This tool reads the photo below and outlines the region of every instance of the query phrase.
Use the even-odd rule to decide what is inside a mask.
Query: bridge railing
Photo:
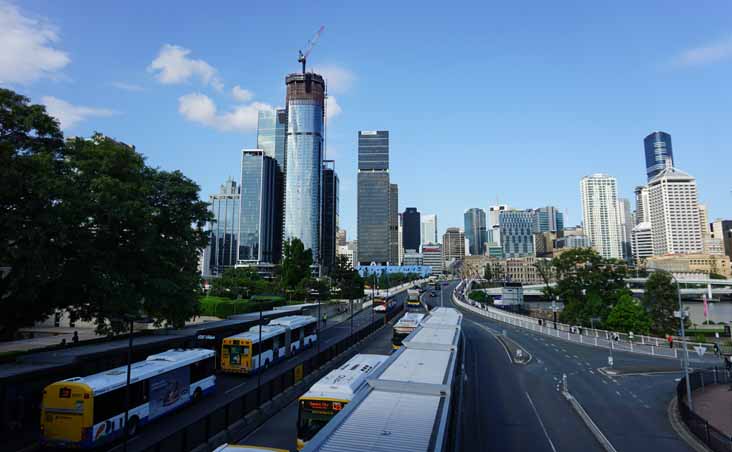
[[[677,359],[681,357],[679,352],[683,350],[681,342],[674,342],[673,347],[669,346],[664,339],[637,335],[632,341],[628,339],[628,335],[618,333],[617,340],[613,338],[613,332],[564,324],[550,320],[536,318],[509,312],[470,300],[463,294],[470,292],[461,290],[466,283],[462,282],[453,294],[453,301],[461,307],[486,317],[519,327],[531,330],[535,332],[569,341],[608,349]],[[700,343],[686,343],[690,349],[690,356],[692,359],[695,353],[694,347]],[[706,354],[713,355],[713,351],[708,350]]]

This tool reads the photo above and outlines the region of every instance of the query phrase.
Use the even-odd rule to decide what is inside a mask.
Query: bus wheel
[[[202,392],[201,388],[196,388],[193,394],[192,399],[193,403],[196,403],[201,400],[202,396]]]
[[[136,434],[138,425],[138,416],[134,416],[129,419],[127,427],[128,432],[128,436],[132,437]]]

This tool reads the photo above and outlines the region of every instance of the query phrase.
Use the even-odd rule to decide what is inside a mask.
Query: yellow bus
[[[222,342],[221,357],[221,371],[232,373],[251,373],[288,357],[312,345],[318,340],[317,333],[317,319],[311,316],[293,315],[272,320],[268,325],[262,325],[260,334],[260,326],[252,326],[249,331],[224,338]]]
[[[407,296],[408,294],[407,303],[407,312],[418,312],[422,311],[422,306],[419,297],[419,290],[415,288],[407,289]]]
[[[387,360],[388,356],[368,354],[358,354],[338,368],[333,370],[311,387],[308,392],[299,398],[298,405],[297,436],[297,447],[300,451],[310,439],[333,417],[344,408],[346,404],[352,400],[358,390],[366,384],[366,378],[382,364]]]
[[[127,365],[84,377],[76,377],[50,384],[43,391],[40,422],[41,442],[44,446],[86,448],[96,447],[121,435],[125,426],[125,412]],[[146,360],[132,364],[130,376],[130,401],[127,428],[129,434],[134,435],[138,427],[183,405],[196,400],[215,389],[215,352],[203,349],[174,349],[158,354],[149,356]]]

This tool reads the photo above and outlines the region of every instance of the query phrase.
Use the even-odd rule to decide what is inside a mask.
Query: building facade
[[[462,260],[465,256],[465,235],[461,229],[454,227],[448,228],[443,236],[442,249],[444,262],[450,262],[454,260]]]
[[[322,274],[327,275],[331,273],[335,265],[335,261],[337,241],[336,236],[339,225],[339,179],[334,167],[334,162],[331,160],[325,160],[322,173],[323,180],[322,183],[323,187],[322,198],[323,203],[321,208],[322,216],[321,243],[321,252]]]
[[[494,280],[499,280],[508,282],[528,284],[544,284],[544,280],[537,267],[539,262],[547,262],[547,259],[531,257],[524,257],[522,258],[513,258],[501,259],[489,258],[486,264],[491,266],[491,272],[494,276]],[[554,281],[554,278],[550,271],[548,275],[550,283]]]
[[[465,236],[469,243],[469,255],[480,255],[484,254],[484,243],[488,242],[488,238],[486,220],[486,211],[480,208],[469,208],[464,213],[464,224]]]
[[[240,202],[238,224],[238,248],[237,265],[257,265],[265,263],[274,263],[275,257],[275,239],[278,234],[276,227],[277,199],[277,162],[260,149],[243,149],[241,156],[241,173]]]
[[[276,199],[275,217],[273,227],[274,231],[273,252],[272,261],[276,263],[280,262],[282,253],[282,241],[284,233],[285,190],[287,113],[287,109],[279,109],[275,110],[259,110],[258,115],[257,140],[257,148],[263,150],[265,156],[272,158],[276,165],[275,185]]]
[[[615,178],[604,174],[596,174],[583,177],[580,183],[581,198],[583,213],[583,225],[585,233],[589,238],[593,248],[604,258],[622,259],[622,255],[620,224],[617,212],[617,186]]]
[[[646,266],[653,269],[664,270],[673,273],[700,273],[706,276],[712,273],[718,274],[728,278],[732,278],[732,270],[730,267],[730,259],[726,256],[717,256],[698,253],[693,253],[689,254],[672,254],[661,256],[655,256],[649,257],[646,261]]]
[[[732,220],[727,220],[717,219],[710,223],[711,236],[715,239],[721,240],[723,245],[724,254],[732,259]]]
[[[635,223],[638,224],[645,222],[650,222],[650,204],[648,196],[648,186],[637,186],[634,190],[636,206],[635,213]]]
[[[405,250],[412,250],[419,251],[422,242],[421,237],[421,215],[417,208],[411,207],[407,207],[401,215],[402,221],[402,245]]]
[[[555,249],[562,249],[585,248],[590,248],[591,244],[590,239],[586,235],[578,234],[574,234],[572,235],[566,235],[563,237],[556,239],[555,244]]]
[[[399,245],[400,240],[399,233],[399,221],[398,198],[398,184],[390,184],[389,199],[389,261],[391,265],[399,265],[399,257],[401,253]]]
[[[441,274],[443,270],[444,261],[442,253],[442,245],[438,243],[426,243],[422,245],[422,257],[424,266],[431,266],[433,274]]]
[[[437,224],[437,216],[434,214],[425,214],[421,216],[421,221],[420,225],[421,227],[420,236],[421,240],[421,244],[432,243],[438,243]]]
[[[640,266],[644,265],[646,259],[653,256],[653,245],[651,227],[651,222],[644,222],[635,226],[632,231],[632,254],[636,266]]]
[[[419,266],[423,265],[424,259],[422,254],[414,250],[405,250],[403,261],[401,265],[406,266]]]
[[[564,215],[555,207],[551,206],[542,207],[535,210],[535,228],[534,232],[540,233],[547,232],[553,232],[561,236],[564,229]]]
[[[502,244],[501,240],[499,220],[501,211],[502,212],[510,209],[511,208],[507,205],[496,204],[498,205],[489,206],[488,213],[488,219],[487,229],[489,232],[489,241],[496,244],[500,245]]]
[[[697,189],[695,178],[674,168],[669,166],[654,177],[648,184],[649,190],[650,210],[654,255],[659,256],[667,254],[701,253],[703,249],[702,236],[699,218]]]
[[[391,250],[390,186],[389,171],[389,131],[359,131],[358,136],[357,214],[357,234],[359,246],[358,259],[361,265],[369,265],[373,263],[384,265],[389,262]]]
[[[323,149],[325,130],[325,81],[320,75],[312,73],[292,74],[286,77],[287,95],[286,99],[287,113],[285,181],[284,239],[288,240],[298,238],[303,242],[305,249],[312,249],[314,264],[320,265],[320,248],[322,176]]]
[[[526,257],[535,255],[534,242],[534,238],[535,212],[531,210],[503,210],[499,216],[499,228],[504,258]]]
[[[671,135],[665,132],[659,131],[654,131],[644,138],[644,147],[647,177],[648,182],[666,168],[667,164],[673,166],[673,154],[671,140]]]
[[[347,231],[344,229],[338,229],[337,233],[336,234],[336,245],[339,246],[345,246],[347,243]]]
[[[634,222],[631,210],[631,206],[629,200],[625,198],[618,198],[617,207],[617,215],[619,223],[622,257],[625,261],[632,262],[632,231],[634,226]]]
[[[219,193],[209,197],[210,206],[209,208],[213,215],[215,221],[209,224],[210,236],[210,242],[204,254],[204,276],[220,276],[226,268],[235,267],[238,251],[238,234],[240,199],[240,192],[236,182],[230,178],[220,187]]]

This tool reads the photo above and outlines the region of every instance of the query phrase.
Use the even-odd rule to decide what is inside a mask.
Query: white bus
[[[221,359],[221,370],[225,372],[238,373],[250,373],[279,361],[317,342],[317,319],[311,316],[293,315],[273,320],[267,325],[262,325],[260,334],[260,326],[252,326],[249,331],[224,338],[222,342]]]
[[[338,368],[333,370],[311,387],[309,391],[299,398],[297,428],[297,446],[298,450],[302,449],[305,445],[328,421],[342,410],[346,404],[352,400],[357,391],[366,384],[366,378],[387,360],[388,356],[368,354],[358,354]]]
[[[76,377],[54,383],[44,388],[41,409],[41,422],[42,444],[52,446],[86,448],[94,447],[121,435],[124,427],[127,372],[127,365],[84,377]],[[149,356],[146,360],[132,364],[130,376],[130,401],[128,417],[128,434],[134,435],[138,427],[183,405],[200,398],[215,389],[215,352],[204,349],[173,349],[162,353]]]
[[[403,340],[417,328],[420,324],[425,315],[420,313],[408,312],[394,325],[393,331],[392,344],[392,349],[395,350],[399,349],[402,345]]]

